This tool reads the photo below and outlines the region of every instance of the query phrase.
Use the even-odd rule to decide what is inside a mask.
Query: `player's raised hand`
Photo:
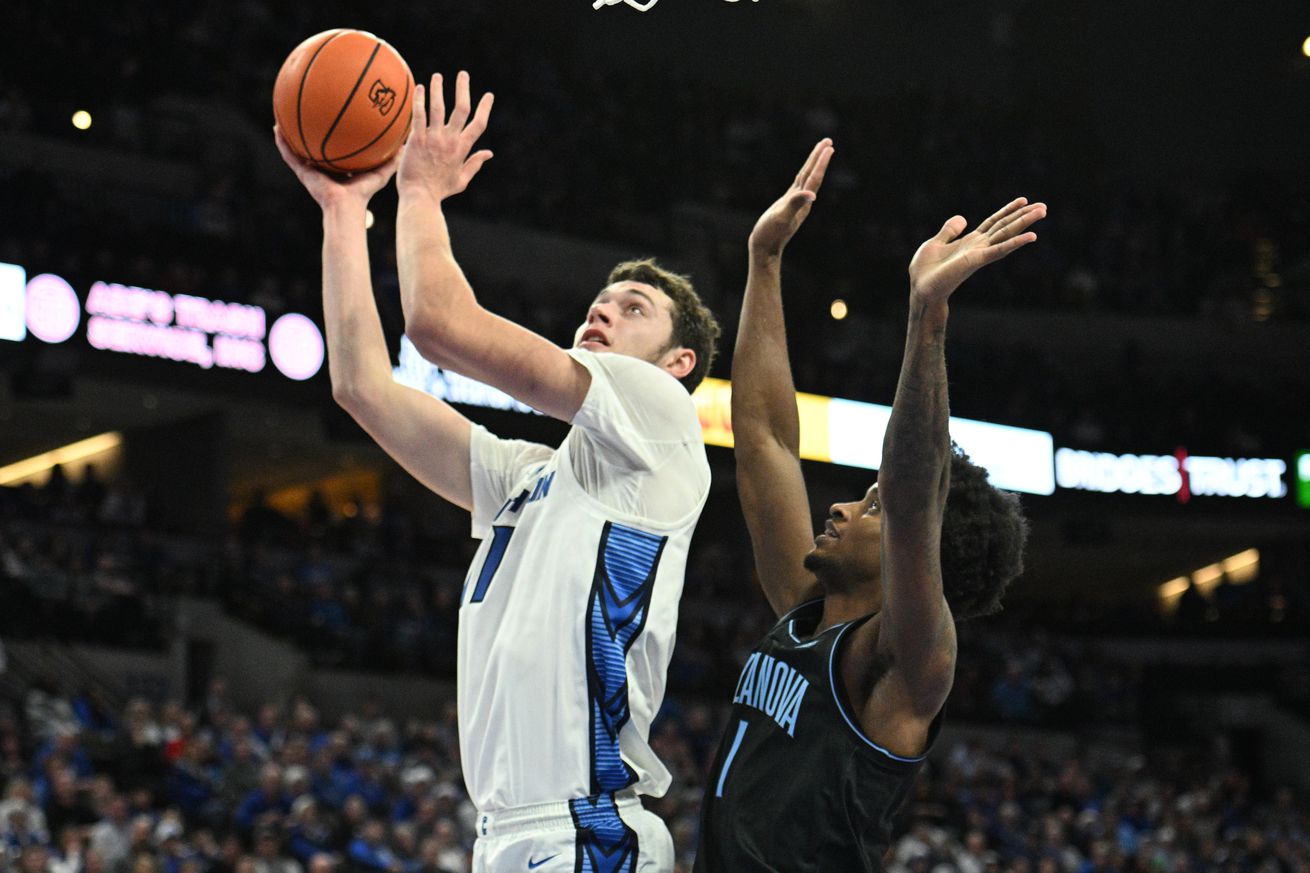
[[[371,170],[346,176],[332,175],[317,168],[294,153],[285,141],[279,128],[274,126],[275,143],[281,156],[320,207],[327,208],[335,203],[355,201],[366,206],[373,196],[387,184],[397,169],[400,159],[400,152],[385,163]]]
[[[816,144],[794,181],[784,194],[768,208],[758,220],[749,238],[750,252],[755,255],[778,256],[807,217],[816,198],[834,150],[831,139],[825,138]]]
[[[454,105],[447,118],[442,75],[433,74],[430,90],[426,92],[421,85],[415,88],[411,128],[399,169],[398,186],[400,190],[426,192],[441,200],[462,192],[492,154],[490,150],[471,151],[486,128],[494,99],[490,91],[482,96],[471,119],[469,73],[462,71],[457,76]]]
[[[930,301],[945,301],[970,276],[980,268],[1001,259],[1036,240],[1036,234],[1027,229],[1046,216],[1046,205],[1042,203],[1030,204],[1022,197],[1012,201],[968,233],[964,233],[967,223],[963,217],[957,215],[947,220],[939,232],[920,246],[910,264],[911,295]]]

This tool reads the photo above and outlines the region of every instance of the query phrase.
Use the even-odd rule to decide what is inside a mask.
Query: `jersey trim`
[[[619,733],[630,719],[626,655],[645,626],[659,564],[667,538],[607,521],[602,531],[587,612],[586,636],[587,674],[590,720],[590,753],[591,787],[593,794],[616,791],[634,784],[639,776],[621,757]]]
[[[635,873],[639,858],[639,836],[621,819],[613,794],[604,794],[595,797],[575,798],[567,804],[577,832],[575,870],[579,873]]]
[[[784,625],[788,625],[790,634],[790,626],[795,620],[796,615],[801,611],[816,604],[822,603],[825,598],[821,597],[817,597],[803,602],[794,607],[779,617],[774,626],[775,629]]]
[[[815,646],[821,639],[824,634],[819,634],[807,641],[803,641],[795,634],[795,619],[791,619],[787,624],[786,632],[795,644],[794,649],[803,649]]]
[[[847,712],[840,693],[835,674],[835,666],[842,639],[846,633],[859,624],[859,620],[846,624],[838,634],[830,653],[829,662],[829,677],[831,693],[837,709],[852,732],[870,747],[893,761],[903,764],[915,764],[924,761],[927,754],[916,757],[905,757],[897,755],[882,747],[867,737]]]

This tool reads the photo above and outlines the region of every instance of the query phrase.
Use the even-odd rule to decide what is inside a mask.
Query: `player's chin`
[[[817,544],[803,557],[803,566],[813,573],[818,573],[828,566],[829,562],[826,555],[823,554],[821,549]]]

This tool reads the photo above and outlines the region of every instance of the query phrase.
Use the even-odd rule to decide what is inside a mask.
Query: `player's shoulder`
[[[695,406],[690,394],[678,379],[666,370],[646,360],[628,355],[615,353],[596,353],[583,349],[572,349],[567,352],[591,372],[593,380],[604,380],[632,408],[657,409],[664,415],[681,419],[695,419]]]
[[[689,398],[689,395],[678,380],[666,370],[647,360],[630,355],[610,352],[598,353],[585,349],[568,349],[567,353],[594,373],[598,371],[613,378],[629,381],[638,381],[654,386],[662,386],[667,389],[676,388]]]

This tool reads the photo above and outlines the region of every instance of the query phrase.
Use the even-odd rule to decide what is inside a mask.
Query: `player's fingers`
[[[467,186],[474,176],[479,172],[483,165],[493,157],[493,152],[484,149],[477,152],[468,158],[463,165],[461,172],[461,181],[463,186]]]
[[[809,173],[803,184],[804,189],[810,192],[816,193],[821,185],[826,174],[834,150],[830,145],[824,147],[818,156],[817,160],[810,169]]]
[[[1030,205],[1004,219],[987,234],[989,242],[993,244],[1007,240],[1022,232],[1046,215],[1046,205],[1040,203]]]
[[[803,186],[810,175],[820,156],[824,149],[830,144],[831,140],[826,138],[816,144],[807,158],[796,178],[795,183],[797,187]]]
[[[289,155],[289,148],[284,139],[278,126],[274,125],[273,130],[274,134],[275,146],[284,159]]]
[[[1005,241],[997,245],[988,247],[983,254],[985,263],[990,264],[1003,258],[1038,239],[1035,232],[1028,232]]]
[[[275,138],[275,145],[285,163],[299,176],[306,168],[306,162],[292,150],[279,129],[275,124],[274,130]]]
[[[470,147],[481,135],[486,129],[489,119],[489,115],[494,102],[494,95],[489,92],[482,96],[472,119],[464,130],[464,135]]]
[[[427,98],[430,102],[431,106],[429,114],[423,118],[424,124],[424,129],[443,125],[445,120],[444,81],[441,73],[434,73],[431,79],[430,93]]]
[[[460,71],[457,76],[455,104],[448,121],[449,127],[455,131],[461,131],[468,118],[470,109],[469,84],[469,74],[465,71]]]
[[[415,86],[411,108],[410,134],[427,128],[427,90],[420,84]]]
[[[934,237],[934,240],[941,243],[948,243],[960,235],[967,225],[966,219],[962,216],[956,215],[947,220],[939,231]]]
[[[987,233],[1000,221],[1014,212],[1020,209],[1027,204],[1027,199],[1022,196],[1011,201],[980,224],[976,231],[983,233]]]

